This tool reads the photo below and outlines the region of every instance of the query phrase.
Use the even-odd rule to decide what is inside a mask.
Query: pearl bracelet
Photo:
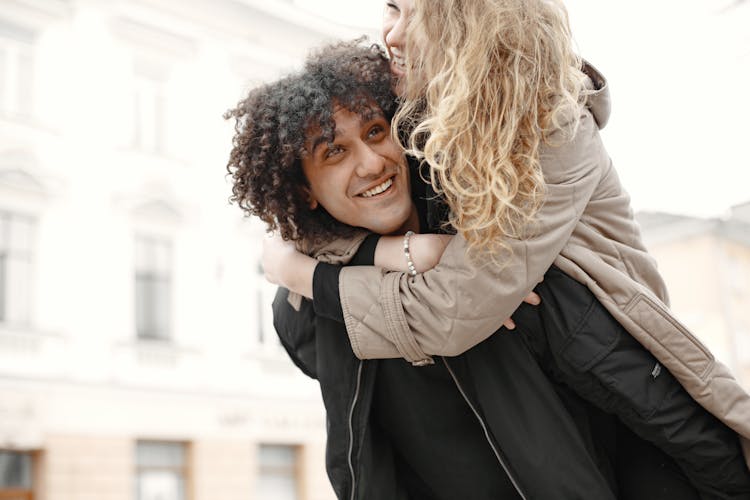
[[[409,244],[411,236],[415,234],[413,231],[410,230],[405,233],[404,238],[403,244],[404,250],[404,254],[407,262],[408,274],[412,277],[416,277],[417,273],[416,269],[411,257]]]

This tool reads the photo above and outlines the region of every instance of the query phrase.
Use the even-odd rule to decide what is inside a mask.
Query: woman
[[[746,439],[750,436],[750,400],[720,363],[673,318],[666,307],[666,292],[653,262],[644,249],[625,194],[597,134],[608,118],[604,80],[590,70],[588,77],[571,49],[565,11],[559,3],[544,1],[414,1],[413,17],[407,24],[409,1],[388,2],[387,9],[397,20],[385,37],[395,70],[404,76],[399,86],[405,102],[396,117],[397,128],[409,130],[408,151],[427,162],[431,183],[450,208],[450,222],[461,235],[450,243],[438,267],[417,277],[360,267],[341,270],[337,287],[354,352],[361,358],[403,357],[418,364],[431,361],[429,354],[452,355],[464,352],[494,332],[500,318],[507,317],[554,263],[539,289],[545,314],[527,319],[540,325],[539,353],[551,357],[550,371],[576,388],[579,394],[614,413],[639,434],[655,442],[676,459],[706,498],[748,498],[750,489],[736,438],[721,457],[712,455],[723,447],[713,446],[702,457],[690,441],[707,427],[727,436],[725,425],[708,419],[668,383],[673,375],[694,399]],[[658,358],[657,363],[642,349],[629,343],[619,324]],[[556,290],[573,287],[571,277],[587,286],[575,294],[555,294]],[[634,360],[639,364],[631,381],[616,378]],[[598,319],[588,314],[576,319],[566,314],[576,308],[598,310]],[[568,324],[575,319],[592,327],[589,332]],[[683,422],[696,422],[700,429],[679,428]],[[467,250],[475,264],[463,262]],[[585,303],[593,293],[597,301]]]
[[[338,498],[433,499],[597,498],[614,500],[616,487],[605,446],[615,429],[610,420],[562,387],[552,384],[536,361],[523,336],[498,335],[451,361],[417,369],[399,359],[362,361],[354,357],[342,319],[312,314],[309,301],[297,302],[298,312],[291,312],[288,297],[282,290],[274,303],[274,325],[290,357],[303,372],[319,381],[327,420],[326,468]],[[343,236],[356,237],[341,254],[326,252],[325,246],[315,251],[339,262],[347,261],[357,244],[365,239],[348,264],[391,266],[397,270],[404,259],[400,247],[392,261],[373,258],[378,235],[426,229],[409,185],[420,182],[411,178],[406,156],[390,135],[390,121],[397,106],[387,59],[381,48],[360,46],[356,41],[324,47],[307,59],[303,71],[252,90],[227,116],[237,120],[228,169],[234,181],[232,200],[286,237],[307,245],[329,241],[333,250]],[[658,472],[647,478],[679,500],[697,499],[683,478]],[[373,232],[365,238],[360,227]],[[444,235],[429,235],[440,242]],[[639,453],[639,463],[649,453]]]

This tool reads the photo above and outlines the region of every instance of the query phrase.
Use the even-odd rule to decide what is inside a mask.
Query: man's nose
[[[360,152],[360,160],[357,165],[357,175],[362,178],[380,175],[384,171],[386,162],[384,157],[377,153],[368,145],[362,144]]]

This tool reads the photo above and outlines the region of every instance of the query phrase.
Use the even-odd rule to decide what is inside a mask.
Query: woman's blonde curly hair
[[[408,131],[402,141],[410,153],[426,161],[430,168],[430,180],[437,192],[443,195],[451,210],[449,223],[467,239],[470,249],[488,254],[496,263],[504,261],[508,254],[507,239],[528,236],[535,215],[542,204],[545,187],[540,161],[540,148],[553,132],[563,129],[575,133],[583,84],[582,62],[573,50],[566,9],[558,0],[415,0],[413,15],[407,28],[407,67],[411,69],[405,82],[401,82],[403,102],[395,117],[393,130]]]

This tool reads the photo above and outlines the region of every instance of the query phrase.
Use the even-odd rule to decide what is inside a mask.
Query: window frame
[[[27,456],[30,463],[29,479],[30,483],[28,488],[20,487],[4,488],[0,484],[0,500],[14,500],[21,498],[24,500],[34,500],[35,494],[37,475],[38,453],[34,451],[7,449],[0,448],[1,452],[19,455]]]
[[[255,493],[257,494],[259,489],[261,480],[264,476],[264,471],[273,473],[280,471],[284,472],[290,471],[293,479],[295,498],[298,500],[304,499],[304,492],[302,476],[302,456],[303,446],[299,444],[261,442],[256,445],[256,484]],[[261,462],[261,451],[263,447],[281,448],[290,449],[293,453],[293,464],[290,466],[265,466]]]
[[[135,233],[134,244],[133,281],[133,314],[136,338],[140,341],[150,341],[171,342],[174,336],[173,325],[174,247],[172,237],[143,233]],[[158,258],[146,263],[141,262],[139,251],[140,244],[148,247],[144,253],[154,255],[164,251],[165,262],[161,268],[159,263],[155,262]],[[145,285],[145,289],[151,296],[148,301],[149,305],[147,311],[141,312],[142,296],[141,285]],[[150,322],[147,329],[142,327],[142,322]],[[165,295],[159,299],[153,299],[160,293]],[[141,317],[142,313],[148,317],[144,321]],[[163,290],[159,292],[159,285],[163,285]],[[163,303],[163,307],[158,306]]]
[[[0,208],[0,325],[9,325],[27,327],[31,325],[33,316],[35,259],[37,247],[36,240],[39,222],[37,217],[28,213]],[[25,292],[25,296],[21,301],[16,311],[12,310],[14,303],[7,300],[12,294],[7,290],[11,285],[9,280],[13,278],[9,270],[11,266],[22,268],[28,281]],[[15,244],[10,240],[13,236],[13,225],[20,222],[27,226],[27,241],[28,245],[22,248],[15,248]]]
[[[159,439],[137,439],[134,444],[134,483],[136,500],[140,500],[138,486],[142,472],[148,471],[173,472],[181,476],[183,481],[184,489],[184,498],[179,500],[192,500],[193,496],[192,479],[192,447],[190,442],[186,441]],[[184,461],[182,466],[143,466],[138,463],[138,444],[156,444],[179,445],[183,448],[183,455]]]
[[[29,118],[33,116],[34,104],[34,91],[36,55],[36,43],[37,33],[33,30],[0,18],[0,54],[4,54],[4,65],[0,65],[0,116],[14,118]]]

